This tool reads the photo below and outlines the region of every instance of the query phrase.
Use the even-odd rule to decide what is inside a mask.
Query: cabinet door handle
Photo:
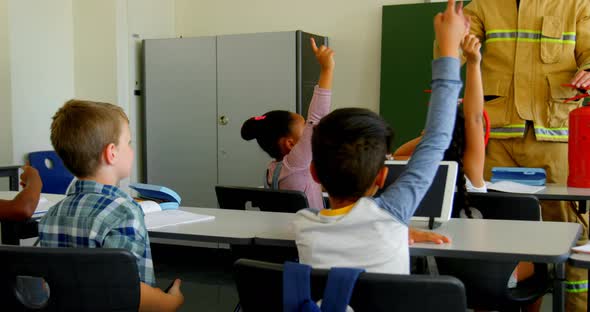
[[[223,115],[219,117],[219,124],[224,126],[228,124],[229,122],[229,118],[224,115]]]

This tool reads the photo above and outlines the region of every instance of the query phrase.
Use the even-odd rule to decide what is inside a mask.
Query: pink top
[[[319,122],[321,118],[328,114],[330,110],[331,98],[331,90],[326,89],[322,89],[316,86],[314,92],[310,105],[303,134],[298,142],[293,148],[290,153],[283,158],[283,164],[279,178],[279,189],[302,191],[306,194],[310,207],[318,209],[324,208],[322,194],[320,185],[313,180],[309,169],[312,159],[312,153],[311,140],[314,126]],[[267,182],[271,185],[273,173],[278,162],[274,159],[268,166]]]

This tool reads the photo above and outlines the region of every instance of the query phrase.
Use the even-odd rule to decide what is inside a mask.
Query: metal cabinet
[[[206,37],[145,40],[143,64],[144,76],[144,175],[147,183],[163,185],[172,188],[182,196],[182,205],[202,207],[218,207],[214,189],[215,184],[246,186],[262,186],[266,166],[270,159],[258,146],[255,141],[247,142],[240,138],[241,124],[249,117],[276,109],[294,111],[305,115],[318,77],[320,68],[309,49],[309,37],[314,36],[319,43],[327,44],[327,38],[299,31],[263,33]]]

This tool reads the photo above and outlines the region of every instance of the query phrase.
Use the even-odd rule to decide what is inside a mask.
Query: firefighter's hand
[[[466,58],[468,64],[480,64],[482,56],[480,51],[481,47],[481,43],[475,35],[469,34],[464,37],[461,47]]]
[[[590,84],[590,72],[589,72],[582,70],[577,73],[574,77],[571,82],[572,85],[574,85],[579,88],[587,88]]]
[[[436,35],[436,39],[439,45],[441,57],[453,57],[458,58],[459,56],[458,50],[459,50],[460,43],[468,31],[469,20],[463,13],[463,4],[462,0],[456,7],[455,0],[448,0],[447,8],[444,13],[439,13],[435,16],[434,25]]]
[[[452,241],[449,238],[443,235],[434,232],[418,230],[410,227],[409,230],[409,244],[424,242],[430,242],[438,244],[449,243]]]

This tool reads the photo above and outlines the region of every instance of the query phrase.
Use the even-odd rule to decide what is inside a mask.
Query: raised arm
[[[465,121],[465,149],[463,159],[463,166],[465,174],[472,183],[474,187],[483,187],[485,183],[483,176],[485,153],[483,114],[484,98],[480,63],[481,61],[481,44],[475,35],[467,35],[463,41],[462,48],[467,60],[466,67],[466,83],[465,94],[463,104],[463,109]]]
[[[334,58],[334,51],[323,45],[318,48],[313,38],[311,38],[312,49],[321,68],[318,86],[315,87],[314,92],[308,111],[305,128],[301,137],[290,153],[285,156],[283,160],[284,166],[291,169],[308,169],[312,160],[311,145],[311,139],[313,128],[319,121],[322,118],[329,113],[331,101],[331,92],[333,77],[333,73],[335,65]]]
[[[23,167],[24,172],[20,177],[21,181],[20,183],[23,189],[13,200],[8,200],[6,201],[0,200],[0,219],[18,221],[24,220],[30,218],[33,214],[38,204],[42,187],[42,182],[36,169],[27,165]]]
[[[409,159],[415,150],[417,145],[419,144],[422,138],[424,131],[420,136],[413,139],[407,142],[402,145],[394,152],[393,156],[395,160],[405,160]]]
[[[441,58],[434,61],[432,71],[432,93],[426,122],[425,133],[408,164],[407,168],[400,176],[396,182],[389,186],[383,194],[376,199],[378,205],[386,209],[401,222],[407,224],[417,208],[424,195],[430,186],[445,151],[449,145],[455,120],[458,96],[462,85],[460,78],[460,65],[458,51],[459,45],[466,32],[466,20],[462,13],[462,6],[456,9],[454,0],[449,0],[445,13],[439,13],[435,19],[435,30],[441,53]]]

